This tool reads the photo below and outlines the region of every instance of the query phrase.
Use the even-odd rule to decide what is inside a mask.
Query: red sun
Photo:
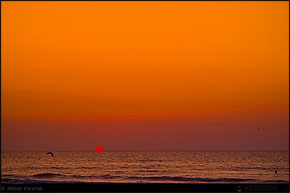
[[[98,146],[96,149],[96,151],[104,151],[104,148],[102,146]]]

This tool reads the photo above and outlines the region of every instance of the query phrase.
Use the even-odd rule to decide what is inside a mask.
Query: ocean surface
[[[54,157],[43,152],[2,152],[1,159],[1,182],[4,183],[107,183],[210,183],[289,183],[289,151],[280,152],[214,151],[105,151],[103,152],[54,152]]]

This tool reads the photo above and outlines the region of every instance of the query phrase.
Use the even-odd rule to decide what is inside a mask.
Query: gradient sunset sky
[[[103,146],[107,150],[289,150],[289,2],[248,2],[244,1],[228,2],[86,2],[15,2],[1,2],[1,135],[2,151],[78,151],[82,150],[94,151],[97,146]]]

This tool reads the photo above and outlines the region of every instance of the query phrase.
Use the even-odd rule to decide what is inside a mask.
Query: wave
[[[54,173],[39,173],[41,174],[37,174],[33,175],[33,177],[40,178],[52,178],[59,177],[63,177],[63,175]]]
[[[5,183],[22,183],[23,179],[24,181],[32,177],[33,180],[41,180],[41,182],[43,182],[42,180],[48,179],[55,180],[61,180],[63,181],[61,182],[66,182],[68,180],[78,180],[78,179],[83,181],[98,180],[107,180],[109,181],[113,179],[118,179],[121,181],[123,180],[128,181],[143,180],[149,182],[190,182],[194,183],[203,182],[213,183],[218,182],[222,182],[220,183],[227,182],[231,183],[237,182],[235,183],[244,182],[253,182],[257,181],[256,179],[246,178],[247,179],[239,178],[196,178],[176,176],[147,176],[149,177],[136,176],[122,177],[122,176],[106,174],[100,175],[65,175],[54,173],[41,173],[30,176],[22,176],[9,174],[7,175],[2,175],[2,177],[1,181]],[[280,180],[266,180],[260,182],[269,183],[286,183],[290,181]],[[152,170],[154,171],[146,171],[149,172],[159,172],[156,170]],[[144,172],[143,169],[142,172]]]
[[[255,179],[251,179],[231,178],[199,178],[181,177],[177,176],[173,177],[169,176],[154,176],[144,177],[136,176],[124,177],[107,174],[97,176],[95,175],[86,176],[82,175],[63,175],[55,173],[39,173],[41,174],[36,174],[32,176],[30,176],[34,178],[33,180],[41,179],[41,182],[43,182],[42,179],[61,180],[60,179],[72,180],[76,179],[83,180],[89,179],[87,180],[101,180],[99,179],[107,180],[118,179],[122,181],[122,179],[126,181],[129,180],[143,180],[149,182],[163,181],[182,182],[246,182],[255,181]],[[4,182],[11,183],[13,182],[18,183],[29,178],[23,176],[7,175],[2,175],[2,179],[0,179]],[[278,181],[272,180],[264,181],[266,182],[288,182],[282,180]],[[153,172],[158,172],[156,171],[150,171]]]
[[[131,179],[140,179],[146,179],[150,181],[144,182],[131,182],[134,183],[165,183],[162,181],[181,181],[179,182],[185,181],[194,183],[201,182],[206,182],[210,183],[221,182],[230,183],[230,182],[234,183],[252,181],[251,183],[257,183],[255,182],[264,183],[289,183],[289,181],[283,180],[274,180],[256,181],[252,179],[227,178],[210,179],[208,178],[194,178],[174,177],[168,177],[165,176],[161,177],[128,177]],[[114,184],[114,182],[97,182],[79,181],[69,180],[71,181],[66,180],[62,181],[58,180],[38,180],[26,178],[27,179],[17,179],[1,178],[1,183],[14,184],[40,184],[44,183],[63,184],[81,184],[79,183],[86,184]],[[117,184],[126,183],[128,183],[128,181],[118,181]],[[161,181],[163,182],[156,182],[156,180]],[[169,183],[171,182],[166,182]]]
[[[72,179],[76,178],[77,179],[113,179],[120,178],[120,176],[114,176],[109,174],[99,175],[100,176],[92,175],[87,176],[83,175],[65,175],[54,173],[39,173],[41,174],[37,174],[30,176],[36,178],[44,179],[51,178],[49,179],[55,178],[59,178]],[[15,177],[13,176],[6,176],[9,177]]]
[[[161,172],[157,170],[135,170],[135,172],[142,172],[142,173],[146,172],[150,173]]]
[[[289,181],[283,180],[266,180],[262,182],[275,183],[289,183]]]
[[[19,178],[24,177],[24,176],[12,174],[3,174],[2,173],[1,178],[4,177],[8,177]]]
[[[177,181],[182,182],[184,181],[189,182],[187,181],[196,182],[244,182],[255,181],[255,179],[249,179],[231,178],[197,178],[179,177],[161,176],[154,176],[152,177],[128,177],[128,179],[141,180],[158,181]]]
[[[57,181],[49,180],[51,181],[46,180],[42,180],[26,179],[13,179],[1,178],[1,183],[14,184],[40,184],[45,183],[60,184],[64,184],[71,183],[69,184],[84,183],[94,183],[92,182],[75,181]]]
[[[289,168],[285,168],[271,167],[234,167],[234,169],[243,170],[275,170],[273,171],[278,170],[289,170]]]
[[[64,167],[59,167],[53,166],[49,168],[53,169],[57,169],[68,170],[72,168]]]
[[[138,160],[136,161],[143,162],[163,162],[163,160],[159,160],[147,159],[141,159],[143,160]]]
[[[80,175],[76,175],[66,176],[69,178],[86,179],[114,179],[122,177],[120,176],[113,176],[109,174],[104,174],[106,175],[94,176],[96,175],[86,176]]]
[[[5,183],[14,184],[23,183],[23,180],[19,179],[16,179],[12,178],[14,179],[9,178],[5,178],[1,177],[1,183]]]

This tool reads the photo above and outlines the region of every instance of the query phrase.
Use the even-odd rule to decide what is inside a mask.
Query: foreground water
[[[44,152],[2,152],[1,159],[1,182],[8,183],[69,183],[90,182],[101,183],[105,182],[118,183],[289,183],[289,152],[272,152],[220,151],[120,151],[107,151],[103,152],[54,152],[54,158]]]

